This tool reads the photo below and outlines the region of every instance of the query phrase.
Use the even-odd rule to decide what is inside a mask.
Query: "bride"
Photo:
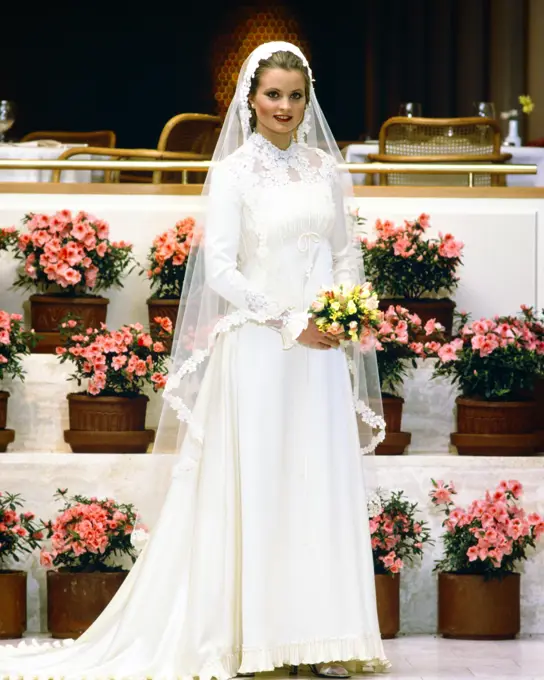
[[[0,678],[91,680],[209,680],[309,663],[311,672],[328,677],[346,677],[351,672],[387,669],[378,623],[365,491],[365,461],[384,435],[375,354],[351,343],[340,348],[338,339],[320,332],[306,312],[322,286],[361,281],[363,267],[346,226],[344,200],[351,188],[350,176],[336,171],[340,155],[315,97],[309,65],[297,46],[280,42],[260,45],[245,62],[222,131],[204,190],[206,209],[201,245],[192,250],[181,301],[185,311],[176,331],[174,361],[167,387],[155,452],[166,452],[173,436],[178,459],[158,523],[125,582],[105,611],[77,641],[0,647]]]

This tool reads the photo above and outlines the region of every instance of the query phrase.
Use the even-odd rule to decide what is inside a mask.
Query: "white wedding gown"
[[[211,286],[232,303],[232,310],[254,309],[268,299],[297,310],[283,329],[248,322],[221,335],[212,353],[193,413],[204,426],[203,444],[186,436],[160,516],[150,539],[117,595],[92,627],[73,644],[56,643],[60,648],[0,648],[0,678],[99,680],[176,680],[194,677],[223,680],[240,672],[271,670],[278,666],[338,660],[353,670],[381,670],[387,667],[377,620],[374,579],[359,440],[347,362],[342,349],[314,350],[295,343],[308,307],[321,285],[348,279],[354,266],[349,245],[336,239],[332,177],[334,164],[321,152],[294,143],[282,152],[258,134],[253,136],[215,170],[206,235],[207,267]]]

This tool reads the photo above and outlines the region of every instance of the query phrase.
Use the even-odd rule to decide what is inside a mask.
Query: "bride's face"
[[[305,80],[303,74],[297,70],[287,70],[279,68],[265,70],[261,75],[255,96],[249,99],[255,110],[257,121],[256,130],[271,141],[280,145],[288,146],[292,133],[302,121],[306,104],[305,87]]]

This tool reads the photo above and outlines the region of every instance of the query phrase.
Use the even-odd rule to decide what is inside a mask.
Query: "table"
[[[67,149],[84,146],[80,144],[66,144],[51,146],[41,146],[39,142],[27,142],[25,143],[16,143],[0,144],[0,159],[6,160],[10,159],[31,160],[37,159],[44,160],[55,160]],[[52,170],[24,169],[26,170],[12,169],[8,170],[0,170],[0,182],[50,182]],[[103,171],[93,172],[89,170],[66,170],[61,173],[61,181],[69,183],[79,182],[84,183],[103,181]],[[82,154],[76,158],[90,160],[90,156]]]
[[[537,165],[537,175],[513,175],[507,176],[507,186],[527,186],[531,187],[540,186],[544,187],[544,148],[538,147],[523,147],[501,146],[501,153],[507,153],[512,154],[512,159],[508,162],[518,164]],[[360,163],[367,162],[367,158],[369,154],[375,154],[379,153],[379,146],[377,142],[370,142],[347,145],[342,151],[342,154],[347,162]],[[353,174],[354,184],[364,184],[364,174]]]

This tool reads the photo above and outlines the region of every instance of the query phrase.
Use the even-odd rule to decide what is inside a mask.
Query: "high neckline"
[[[282,149],[276,146],[275,144],[258,132],[254,132],[250,138],[257,148],[261,149],[265,152],[277,157],[287,157],[292,155],[296,146],[296,142],[291,138],[290,144],[286,149]]]

